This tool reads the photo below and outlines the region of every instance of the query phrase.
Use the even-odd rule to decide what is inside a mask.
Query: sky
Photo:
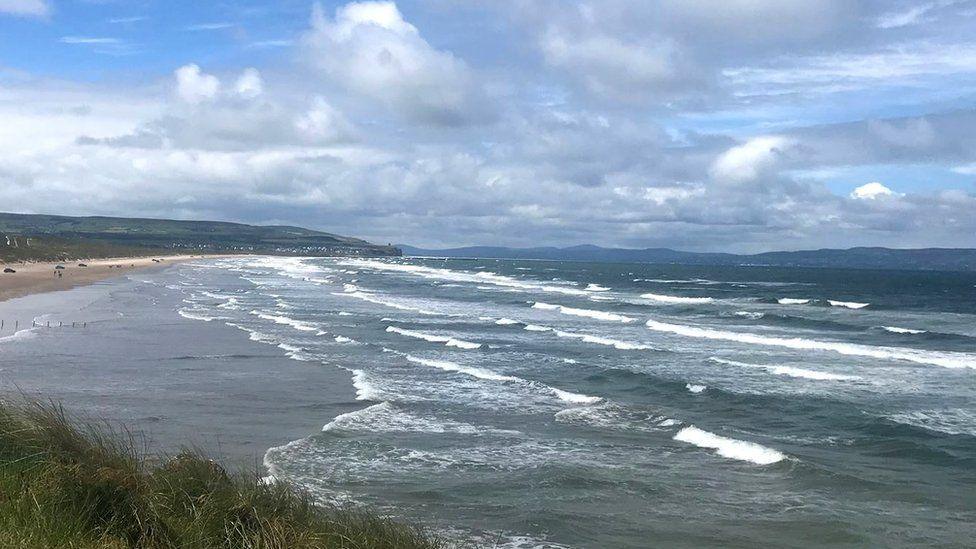
[[[118,215],[298,225],[388,243],[433,247],[480,245],[523,246],[588,244],[744,253],[828,247],[976,247],[976,0],[403,0],[398,2],[129,0],[0,0],[0,211],[77,215]]]

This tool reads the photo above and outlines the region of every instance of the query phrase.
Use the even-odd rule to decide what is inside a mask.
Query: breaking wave
[[[674,440],[691,444],[702,448],[713,449],[720,456],[761,465],[767,465],[779,462],[786,458],[783,453],[754,443],[719,436],[691,425],[683,428],[674,436]]]

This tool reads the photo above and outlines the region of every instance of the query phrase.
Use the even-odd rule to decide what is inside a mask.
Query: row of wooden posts
[[[32,328],[40,327],[44,327],[51,328],[51,322],[47,320],[46,324],[39,324],[35,321],[32,321]],[[73,328],[80,327],[87,328],[87,322],[71,322],[71,327]],[[2,332],[5,326],[5,320],[0,319],[0,332]],[[14,332],[19,331],[19,321],[15,321],[14,326]],[[64,327],[67,325],[63,322],[59,321],[57,327]]]

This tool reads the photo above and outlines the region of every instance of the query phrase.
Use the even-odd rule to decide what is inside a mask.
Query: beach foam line
[[[866,307],[870,305],[870,303],[849,302],[833,300],[828,300],[829,304],[834,307],[839,307],[853,309],[861,309]]]
[[[482,344],[467,341],[448,336],[443,336],[410,330],[400,328],[393,326],[388,326],[385,332],[396,333],[408,337],[424,340],[430,342],[444,343],[446,346],[459,348],[468,350],[481,348]]]
[[[926,333],[928,332],[926,330],[914,329],[897,327],[889,326],[880,326],[884,330],[892,333],[903,334],[914,334],[914,335]]]
[[[940,366],[948,368],[976,368],[976,355],[960,353],[928,351],[903,348],[869,346],[847,343],[810,340],[799,338],[785,338],[765,336],[744,332],[733,332],[658,322],[653,320],[648,320],[645,325],[651,330],[671,333],[687,337],[728,341],[755,345],[783,347],[800,350],[830,351],[849,356],[856,356],[890,360],[898,360]]]
[[[532,307],[537,309],[546,310],[556,310],[562,314],[599,320],[628,323],[635,322],[635,318],[599,310],[574,308],[561,305],[557,305],[541,302],[533,302]]]
[[[674,440],[691,444],[698,447],[715,450],[718,455],[731,459],[739,460],[761,465],[769,465],[786,459],[786,455],[778,451],[755,443],[719,436],[691,425],[683,428],[674,436]]]
[[[493,381],[519,381],[521,378],[499,374],[485,369],[461,365],[450,361],[426,359],[412,356],[413,355],[403,355],[408,361],[419,364],[436,368],[447,371],[466,374],[476,378]]]
[[[844,375],[787,366],[777,365],[764,365],[747,363],[715,357],[709,357],[710,361],[721,364],[747,368],[763,369],[777,375],[783,375],[791,377],[825,381],[848,381],[862,379],[858,376]]]
[[[641,298],[662,303],[673,304],[704,304],[713,302],[715,300],[710,297],[687,297],[666,295],[662,294],[645,293],[640,295]]]
[[[807,304],[811,301],[810,299],[788,298],[781,298],[776,301],[780,304],[789,305]]]
[[[253,310],[249,313],[265,320],[268,320],[280,325],[286,325],[300,331],[318,331],[318,328],[310,323],[294,319],[281,315],[276,315],[257,310]]]

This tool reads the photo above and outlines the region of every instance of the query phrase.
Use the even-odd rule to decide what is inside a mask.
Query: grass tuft
[[[59,405],[30,402],[22,404],[0,403],[0,547],[15,549],[44,549],[48,548],[107,549],[232,549],[445,549],[449,546],[417,527],[395,522],[369,511],[317,505],[307,494],[282,482],[264,483],[257,474],[230,474],[222,466],[194,451],[185,451],[168,459],[147,459],[148,453],[137,444],[138,437],[102,426],[72,420]]]

